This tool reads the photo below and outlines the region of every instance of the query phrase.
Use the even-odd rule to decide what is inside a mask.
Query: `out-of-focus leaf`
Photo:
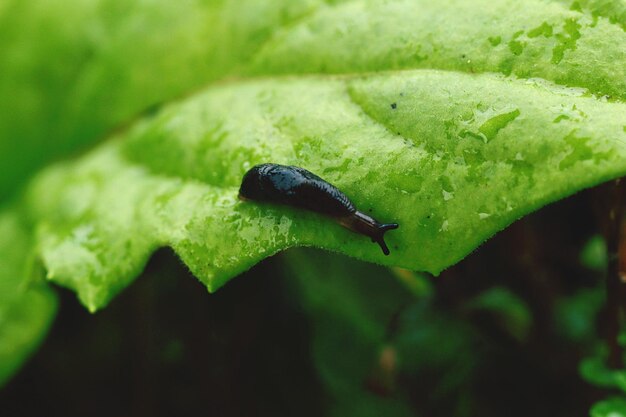
[[[610,388],[618,388],[626,392],[626,370],[622,369],[609,369],[606,365],[603,358],[604,355],[597,355],[584,359],[581,363],[579,369],[581,375],[584,379],[593,384],[598,386]]]
[[[556,331],[571,340],[578,342],[588,342],[595,339],[595,321],[600,310],[605,300],[605,288],[601,286],[596,288],[581,290],[571,296],[558,298],[555,308],[555,319]]]
[[[435,290],[430,278],[427,274],[412,271],[402,268],[391,268],[393,275],[409,289],[417,299],[430,299],[434,294]]]
[[[323,254],[310,250],[297,249],[287,252],[284,257],[286,265],[296,283],[305,311],[311,316],[313,337],[312,348],[314,360],[320,376],[331,396],[330,416],[406,416],[413,415],[408,404],[399,393],[393,392],[393,380],[396,370],[393,349],[386,345],[389,340],[395,316],[400,313],[403,306],[411,302],[412,295],[392,278],[391,273],[383,268],[370,266],[328,254]]]
[[[39,283],[27,283],[23,277],[28,276],[26,259],[31,249],[28,234],[24,232],[20,220],[12,215],[0,215],[0,273],[0,386],[2,386],[25,361],[40,343],[47,332],[56,311],[56,298],[53,292],[46,286]]]
[[[397,352],[400,371],[406,376],[420,382],[418,386],[428,390],[424,406],[442,410],[440,415],[470,416],[476,414],[471,396],[471,387],[475,384],[474,373],[484,354],[479,342],[480,338],[476,330],[466,320],[437,307],[423,300],[409,305],[398,319],[397,332],[394,338],[394,346]]]
[[[602,271],[606,270],[608,263],[606,243],[601,235],[595,235],[586,243],[581,253],[581,263],[588,268],[595,270]]]
[[[26,289],[8,305],[4,305],[0,310],[0,386],[7,382],[12,375],[18,370],[42,342],[49,329],[57,309],[57,300],[53,291],[44,285],[39,287]]]
[[[590,412],[590,417],[626,417],[626,397],[613,397],[594,404]]]
[[[275,30],[310,13],[325,2],[321,0],[208,0],[183,0],[175,2],[132,0],[4,0],[0,6],[0,137],[0,201],[15,190],[31,172],[51,160],[67,154],[102,137],[108,131],[135,118],[139,113],[194,90],[207,83],[230,74],[235,74]]]
[[[500,318],[503,323],[505,330],[510,333],[513,337],[519,341],[524,341],[529,333],[533,317],[527,304],[519,297],[505,287],[494,287],[483,292],[479,295],[468,302],[465,307],[471,310],[485,311],[493,313]]]

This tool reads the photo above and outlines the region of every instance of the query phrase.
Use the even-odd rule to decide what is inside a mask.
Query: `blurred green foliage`
[[[41,342],[54,317],[57,305],[55,295],[50,287],[37,281],[32,282],[28,280],[35,274],[30,270],[29,255],[32,243],[23,221],[19,216],[5,213],[0,215],[0,386],[2,386],[25,361]]]
[[[626,398],[622,397],[613,397],[595,404],[591,410],[590,417],[622,417],[626,416]]]
[[[589,240],[583,249],[581,256],[581,263],[588,268],[602,271],[606,270],[608,263],[607,250],[605,242],[601,235],[596,235],[589,239]]]

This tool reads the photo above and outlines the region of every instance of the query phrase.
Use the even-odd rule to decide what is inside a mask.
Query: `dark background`
[[[353,400],[321,371],[332,362],[325,355],[313,353],[318,328],[331,329],[336,301],[329,300],[325,322],[304,300],[324,295],[306,287],[326,268],[342,264],[341,285],[369,285],[367,273],[386,277],[375,285],[399,285],[387,270],[319,251],[298,249],[268,259],[211,295],[168,249],[156,253],[142,276],[102,311],[91,316],[68,290],[58,289],[62,303],[52,330],[40,350],[0,393],[0,413],[4,416],[319,416],[336,414],[342,402],[368,402],[400,404],[418,416],[586,416],[592,403],[609,394],[583,381],[578,372],[579,361],[597,349],[605,332],[602,311],[605,270],[582,265],[581,252],[591,237],[599,233],[605,212],[602,189],[592,189],[545,208],[521,220],[485,243],[465,260],[436,277],[425,278],[434,290],[433,296],[403,296],[386,303],[385,310],[394,314],[373,316],[387,331],[373,348],[363,343],[364,355],[347,348],[342,335],[350,333],[351,324],[341,320],[342,330],[324,342],[334,361],[352,361],[363,372],[352,380]],[[503,289],[521,302],[476,303],[476,299],[494,288]],[[380,300],[378,289],[364,286],[358,294],[374,307]],[[344,298],[347,305],[355,295],[347,291]],[[333,289],[335,284],[329,279],[326,288]]]

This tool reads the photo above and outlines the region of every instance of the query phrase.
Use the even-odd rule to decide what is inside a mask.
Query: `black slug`
[[[353,231],[370,237],[373,242],[377,242],[385,255],[389,255],[389,250],[384,240],[384,233],[389,230],[399,228],[397,223],[382,224],[373,218],[357,210],[347,196],[334,186],[309,171],[299,167],[267,163],[255,166],[245,173],[240,187],[239,194],[239,199],[283,204],[305,209],[332,217],[343,226]]]

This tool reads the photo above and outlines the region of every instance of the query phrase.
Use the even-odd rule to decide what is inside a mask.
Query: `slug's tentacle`
[[[335,219],[342,225],[350,230],[370,237],[373,242],[377,242],[385,255],[389,255],[389,250],[384,240],[384,233],[389,230],[399,228],[397,223],[382,224],[373,218],[357,210],[347,196],[334,186],[309,171],[299,167],[267,163],[255,166],[245,173],[239,192],[239,198],[245,201],[250,200],[288,205],[305,209],[329,216]]]
[[[389,255],[390,252],[384,240],[384,234],[389,230],[397,229],[399,225],[396,223],[389,223],[383,224],[371,217],[359,211],[355,211],[352,215],[340,218],[339,221],[341,225],[357,233],[363,234],[370,237],[372,241],[378,243],[385,255]]]

